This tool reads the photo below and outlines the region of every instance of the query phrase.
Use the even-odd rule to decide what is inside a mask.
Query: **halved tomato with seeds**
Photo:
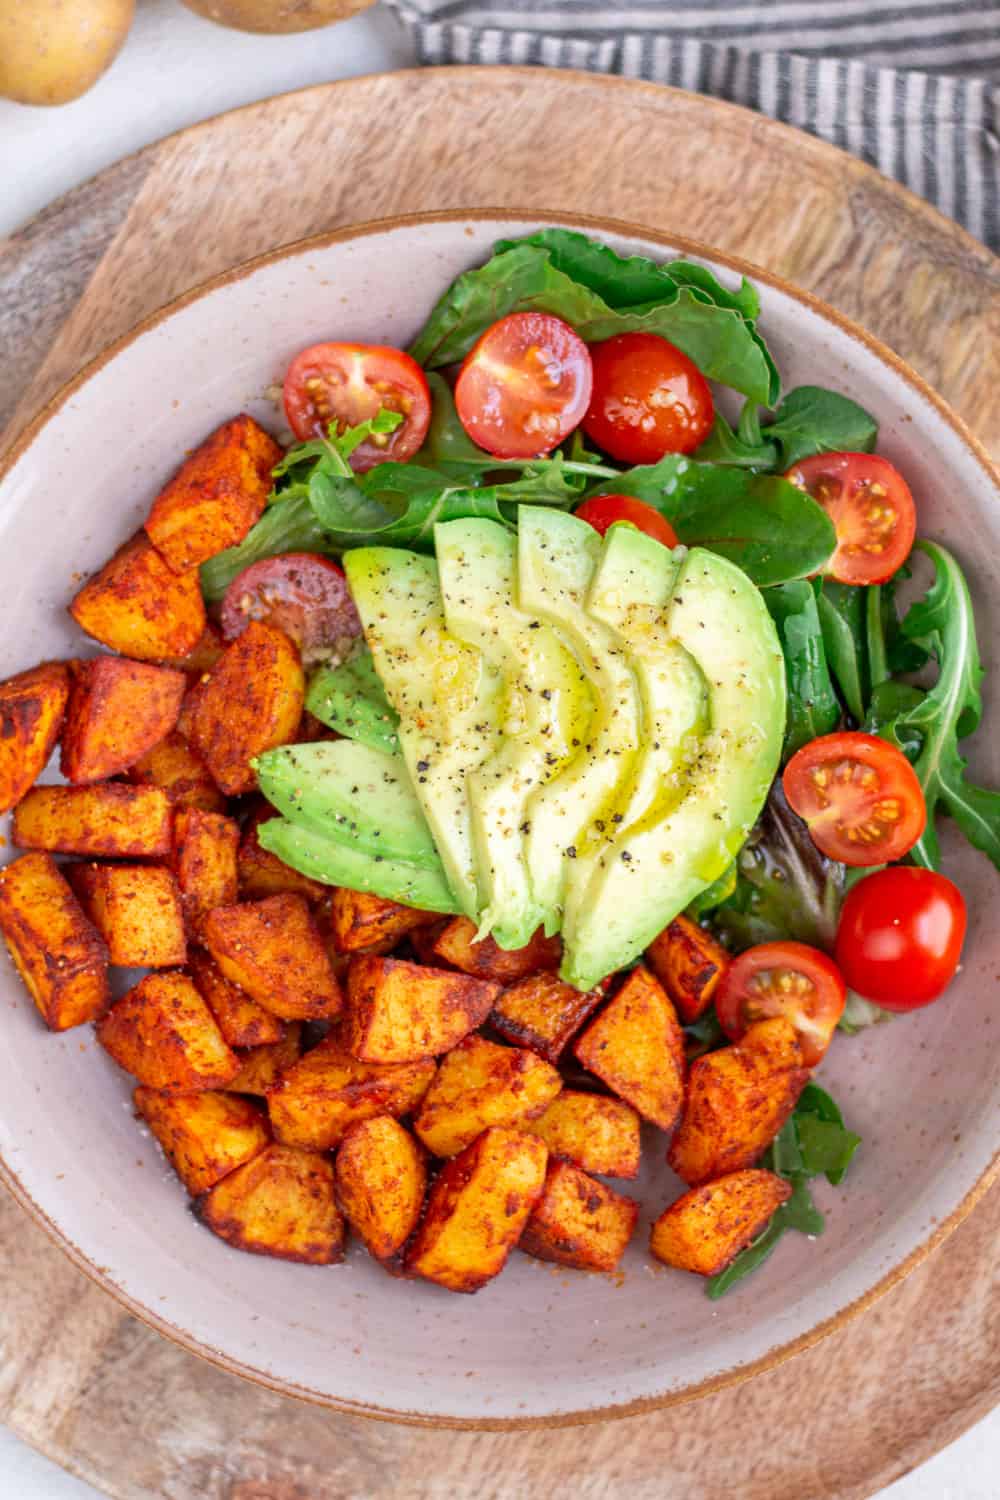
[[[782,1015],[794,1025],[801,1046],[805,1066],[814,1067],[825,1053],[846,1003],[846,984],[836,964],[822,951],[791,940],[758,945],[740,954],[727,969],[715,997],[716,1012],[723,1030],[732,1041],[739,1041],[753,1023]]]
[[[823,736],[806,744],[790,758],[783,774],[783,788],[790,807],[806,822],[812,840],[826,856],[856,867],[886,864],[903,858],[923,834],[926,823],[926,808],[921,785],[910,763],[898,748],[872,734],[848,731]]]
[[[420,448],[426,436],[431,416],[431,399],[427,380],[421,367],[405,352],[389,347],[333,342],[309,346],[291,362],[283,385],[283,401],[289,425],[300,440],[327,436],[331,422],[342,430],[373,418],[384,408],[401,414],[404,420],[393,431],[374,435],[356,447],[349,461],[355,472],[364,472],[385,460],[404,461]]]
[[[814,455],[799,461],[784,477],[809,493],[827,512],[835,526],[838,546],[824,572],[839,582],[857,586],[887,582],[905,561],[913,545],[916,529],[915,505],[908,485],[895,467],[885,459],[873,454],[841,452]]]
[[[551,452],[578,426],[586,412],[592,389],[592,360],[586,344],[568,324],[551,314],[531,312],[509,314],[489,327],[466,357],[455,385],[455,408],[463,427],[474,443],[491,454],[506,459],[528,459]]]

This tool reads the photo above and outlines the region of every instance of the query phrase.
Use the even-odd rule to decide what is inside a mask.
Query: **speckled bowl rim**
[[[775,1368],[839,1330],[895,1287],[948,1238],[1000,1177],[1000,1143],[987,1166],[956,1208],[915,1248],[861,1296],[804,1333],[750,1363],[660,1396],[538,1417],[466,1418],[424,1415],[338,1397],[271,1376],[195,1338],[190,1332],[163,1318],[119,1288],[95,1265],[33,1198],[0,1153],[0,1180],[20,1205],[85,1275],[142,1323],[186,1350],[220,1369],[280,1395],[348,1414],[410,1426],[463,1430],[506,1431],[588,1425],[686,1404],[739,1384]],[[885,344],[819,298],[755,264],[687,236],[670,234],[623,220],[562,212],[544,214],[511,206],[497,209],[447,210],[389,216],[295,240],[246,261],[191,288],[139,322],[95,356],[41,408],[0,458],[0,484],[38,435],[88,381],[136,339],[224,285],[252,276],[261,268],[305,253],[399,229],[428,225],[526,221],[645,241],[690,257],[705,259],[782,293],[828,321],[865,348],[936,409],[978,463],[995,492],[1000,493],[1000,471],[981,441],[923,378]]]

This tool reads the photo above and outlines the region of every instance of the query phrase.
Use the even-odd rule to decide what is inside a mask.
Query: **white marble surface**
[[[305,85],[404,66],[413,62],[411,46],[392,16],[378,9],[323,32],[278,38],[256,37],[220,29],[191,14],[174,0],[140,0],[136,23],[118,62],[87,96],[58,110],[40,111],[0,102],[0,158],[4,163],[4,185],[0,200],[0,235],[9,233],[48,202],[123,155],[188,124],[234,106]],[[880,1500],[997,1500],[1000,1465],[1000,1410],[930,1462],[883,1491]],[[11,1432],[0,1427],[0,1500],[94,1500],[98,1492],[35,1453]]]

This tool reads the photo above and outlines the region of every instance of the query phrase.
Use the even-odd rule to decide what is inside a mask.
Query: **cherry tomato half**
[[[677,544],[678,539],[670,523],[651,506],[641,500],[627,495],[609,494],[594,497],[583,502],[575,512],[576,516],[589,524],[603,536],[612,525],[621,522],[627,523],[671,549]]]
[[[870,875],[855,885],[844,900],[835,946],[836,958],[848,985],[864,997],[891,1011],[904,1012],[926,1006],[939,997],[956,972],[967,925],[966,903],[959,889],[950,879],[934,871],[908,866],[896,866]]]
[[[528,459],[551,451],[579,425],[589,402],[592,386],[592,365],[587,346],[569,325],[556,317],[545,313],[525,312],[508,315],[487,329],[465,359],[456,382],[454,394],[457,413],[466,433],[480,447],[498,457]]]
[[[360,444],[349,460],[355,472],[363,472],[386,460],[402,461],[412,456],[422,445],[430,423],[431,399],[425,373],[409,355],[395,348],[346,343],[324,343],[305,348],[292,362],[284,379],[283,400],[289,425],[300,441],[326,435],[331,420],[344,429],[375,417],[383,407],[403,414],[405,420],[391,432],[376,435]]]
[[[668,453],[691,453],[706,439],[714,421],[714,404],[709,386],[695,364],[680,350],[659,335],[636,332],[623,334],[591,346],[594,376],[593,394],[583,422],[584,433],[604,451],[621,462],[635,465],[653,463]]]
[[[892,464],[875,454],[841,452],[821,454],[803,459],[786,473],[785,478],[808,492],[826,510],[835,526],[838,548],[824,571],[838,582],[855,585],[877,584],[888,580],[905,561],[913,545],[916,528],[915,504],[906,482]]]
[[[221,626],[227,642],[242,634],[250,620],[261,620],[282,630],[299,648],[305,667],[342,653],[348,643],[361,634],[361,623],[343,572],[333,561],[314,553],[291,553],[258,561],[242,571],[229,585],[221,606]]]
[[[719,1022],[729,1039],[739,1041],[752,1023],[782,1015],[794,1025],[802,1049],[804,1065],[814,1067],[825,1053],[846,1003],[845,981],[835,963],[822,951],[795,941],[782,941],[758,945],[740,954],[727,969],[716,992],[715,1003]]]
[[[903,753],[878,736],[848,730],[823,736],[806,744],[792,756],[783,773],[783,788],[790,806],[807,824],[812,841],[826,856],[851,866],[870,866],[900,860],[925,832],[926,808],[920,782]]]

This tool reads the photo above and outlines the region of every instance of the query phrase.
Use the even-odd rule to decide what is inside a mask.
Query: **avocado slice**
[[[376,895],[415,908],[448,914],[458,913],[457,903],[443,874],[401,862],[372,856],[353,847],[294,824],[281,817],[258,825],[260,845],[294,869],[318,881]]]
[[[345,740],[288,746],[265,752],[256,759],[255,766],[263,795],[293,823],[325,836],[332,836],[366,854],[404,861],[445,876],[434,841],[402,760],[357,741]]]
[[[658,806],[621,829],[614,843],[600,852],[587,887],[565,914],[563,979],[584,991],[640,954],[669,921],[724,871],[746,838],[761,809],[779,765],[785,720],[785,682],[783,658],[772,620],[758,590],[740,569],[720,556],[695,547],[688,553],[676,580],[668,611],[668,634],[699,664],[709,687],[709,724],[685,770],[686,793],[663,810]]]
[[[371,547],[348,551],[342,560],[376,670],[390,703],[400,718],[398,733],[402,756],[432,833],[459,910],[478,922],[480,903],[466,778],[497,751],[501,710],[500,676],[480,652],[460,642],[446,627],[436,560],[404,549]]]
[[[573,745],[583,743],[593,712],[593,695],[578,662],[553,630],[517,606],[517,539],[507,528],[489,519],[473,518],[440,523],[435,529],[435,544],[447,627],[458,639],[478,648],[501,675],[503,683],[502,735],[496,752],[467,778],[482,911],[479,934],[491,933],[501,948],[523,947],[546,916],[533,894],[524,833],[527,803],[533,791],[553,779],[576,754]]]
[[[335,669],[321,668],[311,677],[305,703],[305,708],[323,723],[350,739],[391,755],[399,754],[398,716],[392,708],[377,674],[369,651],[365,650]]]

